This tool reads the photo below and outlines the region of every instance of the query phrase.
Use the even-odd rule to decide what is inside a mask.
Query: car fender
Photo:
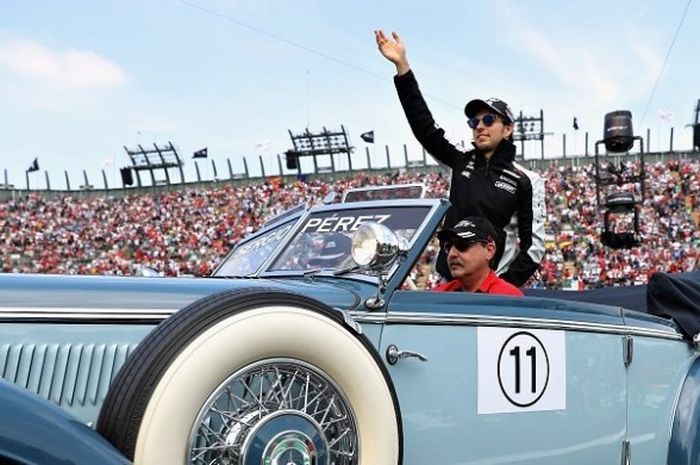
[[[8,461],[36,465],[67,463],[75,465],[123,465],[131,463],[102,437],[87,425],[82,423],[51,403],[23,389],[0,379],[0,409],[2,421],[0,421],[0,462]]]
[[[696,464],[700,462],[700,357],[696,357],[689,369],[681,390],[675,411],[668,454],[668,465],[685,465]]]

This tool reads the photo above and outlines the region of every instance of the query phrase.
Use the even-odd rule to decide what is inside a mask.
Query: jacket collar
[[[516,146],[510,141],[504,138],[497,146],[491,159],[492,162],[496,160],[500,160],[512,162],[515,158],[516,150]],[[485,159],[483,154],[476,146],[472,141],[475,152]]]

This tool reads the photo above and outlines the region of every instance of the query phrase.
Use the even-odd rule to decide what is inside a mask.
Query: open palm
[[[404,43],[396,32],[392,32],[393,40],[387,37],[382,30],[375,31],[375,38],[379,49],[383,56],[393,63],[395,64],[406,60],[406,52]]]

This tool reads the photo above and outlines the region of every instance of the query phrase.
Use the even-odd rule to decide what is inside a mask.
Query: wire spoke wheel
[[[371,341],[342,313],[308,297],[272,289],[242,289],[213,295],[191,304],[160,324],[143,340],[118,373],[103,404],[97,426],[98,431],[136,465],[400,465],[402,461],[402,432],[399,405],[389,374]]]
[[[357,463],[357,429],[353,414],[344,395],[326,374],[304,362],[290,359],[269,359],[247,366],[224,381],[207,401],[194,424],[188,449],[190,464],[195,465],[223,464],[303,465],[351,465]]]

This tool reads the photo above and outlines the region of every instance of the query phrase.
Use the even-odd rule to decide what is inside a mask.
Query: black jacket
[[[437,126],[422,96],[413,73],[409,72],[394,79],[400,100],[413,133],[422,145],[435,159],[451,168],[452,174],[449,200],[452,205],[446,216],[444,227],[450,227],[466,216],[483,216],[490,220],[501,233],[498,239],[498,252],[494,262],[498,264],[496,271],[502,278],[517,286],[523,285],[537,269],[544,254],[544,224],[545,218],[544,185],[541,177],[514,162],[516,148],[512,142],[503,139],[489,161],[476,149],[464,152],[447,140],[442,129]],[[445,276],[450,277],[445,258],[445,253],[441,250],[438,257],[437,270]]]

